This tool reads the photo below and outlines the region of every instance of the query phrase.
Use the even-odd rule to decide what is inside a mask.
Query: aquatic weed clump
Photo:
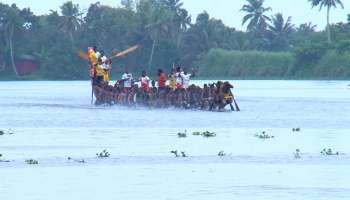
[[[200,136],[201,134],[201,132],[193,132],[192,135],[196,136]]]
[[[257,134],[253,135],[257,138],[262,139],[271,139],[275,137],[271,135],[272,136],[268,135],[264,130],[261,134]]]
[[[106,149],[101,152],[99,153],[96,153],[96,156],[99,158],[107,158],[111,155],[110,154]]]
[[[181,132],[177,133],[177,136],[180,138],[186,138],[187,136],[187,130],[183,131],[185,132]]]
[[[292,132],[300,132],[302,130],[299,128],[294,128],[293,127]]]
[[[29,159],[24,161],[26,162],[26,163],[30,165],[36,165],[40,163],[36,160],[34,159]]]
[[[6,131],[2,130],[0,130],[0,136],[3,135],[7,134],[10,135],[15,134],[10,130]]]
[[[70,157],[68,157],[67,160],[72,161],[79,163],[85,163],[85,160],[83,159],[74,159]]]
[[[8,160],[4,160],[3,156],[4,155],[0,154],[0,162],[11,162]]]
[[[296,150],[293,154],[295,159],[300,159],[301,157],[301,153],[300,149],[296,149]]]
[[[181,153],[181,156],[178,152],[178,150],[173,150],[169,152],[173,154],[174,154],[175,157],[187,157],[186,153],[183,151],[179,152]]]
[[[206,138],[211,137],[215,137],[216,135],[216,133],[215,132],[205,131],[203,132],[194,132],[191,134],[195,136],[199,136],[208,137]]]
[[[211,137],[215,137],[216,135],[216,133],[207,131],[206,131],[202,133],[202,136],[207,138]]]
[[[329,156],[337,156],[341,154],[338,152],[333,151],[331,148],[326,149],[325,147],[320,153],[322,154],[320,155]]]
[[[226,154],[224,151],[220,151],[218,154],[219,157],[223,157],[227,155]]]

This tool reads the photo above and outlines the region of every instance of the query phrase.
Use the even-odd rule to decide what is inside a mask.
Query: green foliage
[[[350,77],[350,52],[348,52],[340,54],[338,52],[334,51],[328,51],[322,58],[314,69],[313,72],[318,74],[318,76],[326,78],[329,78],[336,77],[345,79]]]
[[[285,52],[277,53],[254,51],[247,51],[243,52],[239,51],[228,51],[221,49],[211,49],[209,53],[205,55],[199,63],[200,67],[200,75],[206,77],[210,77],[214,75],[221,77],[239,77],[243,78],[260,77],[268,78],[279,77],[284,77],[290,68],[294,67],[294,58],[292,54]]]
[[[307,42],[294,49],[294,53],[296,58],[296,65],[300,67],[313,66],[323,57],[330,48],[332,48],[329,44],[325,43],[313,43]]]

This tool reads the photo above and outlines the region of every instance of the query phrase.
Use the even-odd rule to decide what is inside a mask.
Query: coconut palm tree
[[[73,4],[72,1],[69,1],[65,3],[60,7],[62,16],[63,16],[63,20],[61,24],[60,23],[60,28],[64,31],[68,33],[70,39],[72,44],[74,44],[74,37],[73,35],[75,31],[77,31],[82,21],[80,17],[82,14],[79,10],[79,5],[77,4]]]
[[[271,25],[268,25],[268,30],[273,34],[280,37],[284,37],[289,35],[290,34],[294,31],[294,26],[291,22],[291,17],[288,17],[287,20],[284,20],[284,18],[282,14],[281,13],[277,13],[277,14],[273,16],[271,21]]]
[[[14,47],[13,40],[14,42],[15,33],[19,33],[22,27],[23,23],[23,21],[20,15],[20,11],[14,3],[13,5],[9,6],[6,5],[1,7],[2,13],[1,11],[0,21],[2,33],[4,36],[5,42],[9,48],[10,52],[10,58],[12,67],[16,75],[18,75],[17,69],[15,63],[15,56]]]
[[[293,33],[295,29],[293,24],[291,22],[291,17],[288,17],[286,21],[281,13],[277,13],[276,15],[272,16],[271,24],[269,25],[268,26],[268,34],[273,43],[272,49],[277,50],[287,50],[288,46],[288,39],[292,32]]]
[[[344,7],[344,6],[341,0],[307,0],[311,3],[312,7],[320,6],[319,7],[319,9],[322,10],[322,8],[326,7],[327,9],[327,37],[328,43],[331,43],[331,38],[330,21],[330,10],[333,6],[333,8],[337,8],[337,5],[340,5],[343,9]]]
[[[248,31],[258,31],[258,32],[266,29],[268,22],[271,20],[265,13],[272,10],[270,7],[265,8],[263,5],[265,0],[247,0],[247,4],[244,5],[241,10],[242,11],[248,13],[244,17],[242,21],[242,25],[246,24],[249,21],[247,28]]]

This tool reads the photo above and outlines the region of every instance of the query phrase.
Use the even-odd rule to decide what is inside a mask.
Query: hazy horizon
[[[195,21],[197,15],[205,10],[209,13],[211,17],[222,20],[228,26],[241,30],[245,30],[245,26],[242,26],[241,21],[245,13],[239,11],[246,2],[246,0],[227,0],[220,0],[220,3],[210,0],[201,0],[200,2],[197,0],[183,0],[184,8],[187,9],[192,17],[192,21]],[[309,22],[316,24],[318,29],[323,29],[326,25],[326,9],[319,11],[319,7],[311,9],[310,3],[306,0],[266,0],[264,5],[272,7],[272,11],[267,14],[271,15],[281,12],[285,17],[292,16],[292,22],[297,25]],[[9,4],[16,3],[21,8],[29,7],[35,14],[47,14],[51,10],[59,10],[59,6],[63,4],[67,0],[52,0],[48,1],[34,0],[30,1],[26,0],[0,0],[0,2]],[[331,14],[331,23],[346,22],[347,16],[350,12],[346,10],[350,4],[347,2],[343,1],[345,7],[343,10],[339,7],[336,9],[332,9]],[[99,1],[97,0],[73,0],[74,3],[78,3],[83,11],[86,11],[90,4]],[[120,6],[120,0],[100,0],[101,4],[117,7]]]

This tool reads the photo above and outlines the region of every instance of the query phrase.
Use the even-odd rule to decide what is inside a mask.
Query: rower
[[[146,92],[149,92],[150,88],[149,86],[150,82],[150,78],[147,75],[146,71],[142,71],[142,74],[139,80],[141,83],[141,88],[144,92],[148,93]]]

